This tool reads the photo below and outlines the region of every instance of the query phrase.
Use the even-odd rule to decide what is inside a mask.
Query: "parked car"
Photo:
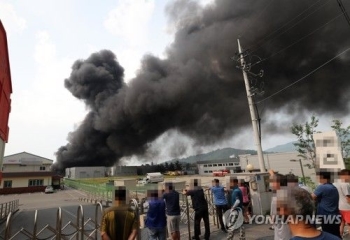
[[[47,186],[45,189],[45,193],[54,193],[54,190],[52,186]]]

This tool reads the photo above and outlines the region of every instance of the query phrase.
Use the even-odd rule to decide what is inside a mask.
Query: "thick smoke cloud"
[[[254,53],[248,56],[247,60],[253,63],[259,59],[255,55],[266,60],[252,68],[253,73],[264,68],[265,74],[263,78],[251,79],[251,85],[261,86],[262,80],[265,84],[265,97],[285,87],[308,73],[348,47],[350,42],[350,30],[336,2],[325,0],[314,6],[315,0],[293,1],[218,0],[212,5],[203,8],[193,1],[176,1],[166,9],[170,22],[176,29],[174,43],[166,50],[167,58],[163,59],[149,55],[145,56],[137,76],[126,85],[123,81],[123,70],[112,52],[106,50],[92,54],[87,60],[78,60],[73,66],[71,76],[65,80],[65,86],[75,97],[84,100],[90,111],[81,126],[69,135],[69,143],[57,151],[57,162],[59,168],[78,166],[112,165],[122,157],[145,153],[150,143],[167,130],[176,130],[190,137],[200,144],[211,144],[221,139],[233,137],[243,128],[251,125],[245,89],[241,71],[236,68],[237,62],[231,60],[237,51],[237,38],[241,39],[243,47],[253,46]],[[267,112],[284,110],[294,117],[303,112],[312,111],[312,113],[346,115],[349,111],[349,54],[345,54],[294,86],[264,102],[263,106]],[[275,123],[263,122],[263,125],[279,126]],[[285,25],[279,32],[271,33]],[[266,127],[277,132],[278,128]],[[315,30],[327,22],[326,26]],[[289,21],[299,15],[295,21]],[[349,3],[344,3],[349,10]],[[330,20],[339,15],[334,21]]]

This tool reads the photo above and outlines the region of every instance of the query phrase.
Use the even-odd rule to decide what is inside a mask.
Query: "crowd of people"
[[[326,171],[317,171],[320,184],[313,192],[304,185],[300,185],[296,176],[292,175],[282,175],[270,170],[270,187],[273,193],[270,216],[273,216],[273,224],[270,228],[274,230],[274,240],[298,240],[302,239],[325,240],[333,240],[342,239],[345,225],[350,223],[350,170],[343,170],[338,173]],[[205,190],[211,191],[219,223],[222,231],[227,232],[223,217],[226,211],[238,208],[242,209],[245,223],[249,223],[249,211],[251,203],[249,188],[244,181],[236,178],[230,178],[227,187],[223,186],[218,179],[214,179],[211,186],[203,189],[198,178],[191,181],[182,194],[190,197],[194,214],[194,235],[192,239],[199,240],[201,233],[200,225],[203,219],[204,225],[204,239],[209,240],[210,234],[209,213],[208,204],[205,194]],[[172,240],[180,240],[180,223],[181,219],[180,198],[180,193],[175,190],[172,183],[166,183],[163,191],[149,189],[144,207],[148,208],[145,225],[148,232],[148,240],[165,240],[168,233]],[[101,240],[136,240],[139,223],[135,213],[128,205],[128,192],[125,188],[115,189],[115,199],[114,206],[106,210],[102,218],[101,229]]]
[[[209,212],[207,200],[205,196],[205,190],[210,190],[212,193],[215,207],[221,229],[223,232],[227,232],[223,222],[223,215],[227,210],[239,207],[244,210],[246,219],[247,215],[249,203],[249,189],[241,182],[236,179],[230,180],[230,184],[228,189],[220,184],[219,179],[214,179],[211,186],[207,188],[202,187],[199,179],[192,179],[183,191],[182,194],[190,197],[194,214],[194,235],[191,239],[200,240],[201,230],[200,226],[202,219],[204,223],[204,239],[209,240],[210,234]],[[180,223],[181,219],[180,202],[180,193],[175,190],[172,183],[166,183],[164,191],[154,190],[147,191],[147,199],[143,207],[148,209],[145,223],[148,233],[148,239],[153,240],[165,240],[168,232],[172,240],[180,240]],[[101,236],[102,240],[114,240],[118,239],[128,240],[132,240],[136,239],[137,233],[137,227],[139,223],[134,212],[129,206],[128,201],[128,191],[122,187],[118,187],[115,191],[115,199],[114,206],[106,210],[102,218],[101,229]]]
[[[274,194],[271,204],[271,215],[275,216],[273,228],[275,240],[299,240],[303,239],[324,240],[337,240],[343,238],[345,224],[350,224],[350,187],[349,183],[350,177],[350,170],[343,170],[339,172],[323,171],[317,171],[316,173],[320,184],[316,188],[313,192],[304,186],[298,185],[298,178],[293,175],[283,175],[270,171],[270,185]]]

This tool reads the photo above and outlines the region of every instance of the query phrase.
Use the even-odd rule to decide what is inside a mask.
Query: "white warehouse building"
[[[265,169],[272,169],[282,174],[292,173],[297,176],[302,177],[302,170],[300,164],[299,159],[301,159],[298,152],[283,152],[281,153],[267,153],[263,155],[265,167]],[[257,155],[239,155],[240,161],[240,165],[242,170],[246,170],[246,166],[249,164],[253,165],[255,171],[260,171],[260,167],[258,157]],[[316,178],[315,169],[311,169],[307,166],[304,166],[309,162],[305,160],[301,160],[304,173],[305,177],[311,177],[312,181],[316,182]]]
[[[99,178],[104,177],[108,170],[108,168],[101,166],[97,166],[99,167],[77,167],[67,168],[66,171],[66,175],[64,175],[68,178],[74,179],[85,178]]]

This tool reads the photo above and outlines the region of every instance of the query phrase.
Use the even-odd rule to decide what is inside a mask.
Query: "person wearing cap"
[[[117,187],[114,191],[114,206],[109,208],[105,210],[102,217],[100,229],[101,235],[101,240],[135,240],[138,232],[139,224],[137,217],[133,209],[131,209],[128,203],[128,192],[125,187]]]

